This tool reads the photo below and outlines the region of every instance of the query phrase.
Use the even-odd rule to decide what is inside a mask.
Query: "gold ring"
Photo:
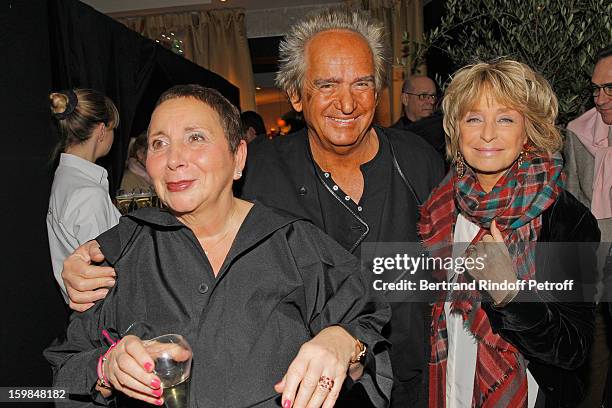
[[[334,380],[332,378],[325,376],[321,376],[318,382],[318,385],[320,388],[329,392],[333,388],[334,384]]]

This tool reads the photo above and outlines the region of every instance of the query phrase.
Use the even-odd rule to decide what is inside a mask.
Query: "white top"
[[[64,299],[68,302],[68,298],[61,275],[64,259],[69,255],[80,245],[96,237],[101,233],[116,225],[119,221],[120,213],[112,203],[108,191],[107,171],[100,166],[74,155],[62,153],[60,159],[59,165],[56,170],[49,201],[49,207],[46,220],[51,257],[54,275],[60,286]]]
[[[445,302],[444,312],[446,317],[448,341],[447,375],[446,390],[446,408],[471,408],[477,353],[477,341],[471,332],[464,325],[463,319],[460,314],[450,313],[451,302]],[[459,214],[457,218],[453,239],[453,257],[462,256],[470,242],[474,239],[479,230],[478,226]],[[528,408],[534,408],[538,390],[538,384],[527,369],[528,381]],[[449,279],[456,280],[458,275],[450,271]]]

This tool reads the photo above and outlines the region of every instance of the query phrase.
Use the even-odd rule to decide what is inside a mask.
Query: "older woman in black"
[[[54,367],[55,385],[68,388],[69,392],[99,403],[107,403],[112,396],[121,396],[120,403],[130,406],[141,401],[162,405],[160,383],[153,371],[153,361],[142,345],[145,339],[172,332],[183,334],[195,350],[191,382],[191,404],[206,407],[306,407],[333,407],[347,375],[362,382],[375,406],[384,406],[392,384],[386,340],[378,333],[389,318],[388,306],[374,298],[360,270],[360,262],[311,224],[267,207],[235,198],[232,194],[232,182],[240,177],[246,157],[246,144],[242,139],[238,111],[215,91],[194,85],[174,87],[161,97],[152,116],[148,132],[147,168],[159,196],[170,210],[144,209],[123,217],[117,227],[97,238],[109,264],[117,270],[117,283],[105,299],[83,314],[74,314],[65,340],[54,343],[45,354]],[[101,332],[103,328],[122,338],[101,363],[102,377],[95,363],[106,350]]]

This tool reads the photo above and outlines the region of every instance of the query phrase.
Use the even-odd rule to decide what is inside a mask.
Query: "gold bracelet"
[[[367,354],[367,346],[362,342],[358,339],[356,339],[357,342],[356,347],[357,355],[353,358],[350,360],[349,365],[352,365],[360,363],[363,364],[365,360],[365,358]]]

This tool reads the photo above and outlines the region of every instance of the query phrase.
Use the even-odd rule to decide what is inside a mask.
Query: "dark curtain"
[[[0,266],[2,293],[0,300],[2,319],[0,326],[0,387],[17,386],[49,386],[51,379],[51,370],[41,353],[43,348],[64,330],[67,311],[52,274],[45,223],[52,173],[49,163],[49,155],[56,141],[49,130],[51,125],[48,92],[51,88],[51,61],[48,35],[47,4],[44,0],[19,0],[0,2],[0,46],[2,58],[0,117],[2,145],[0,156],[2,183],[0,190],[0,207],[2,219]],[[34,404],[21,403],[16,405],[26,407]]]
[[[219,76],[196,65],[129,30],[117,22],[74,0],[5,0],[0,3],[0,45],[2,60],[0,118],[2,124],[0,161],[3,184],[0,190],[0,206],[2,221],[0,268],[2,280],[0,339],[0,387],[15,386],[49,386],[51,382],[51,369],[40,353],[52,340],[63,333],[69,313],[61,297],[52,273],[45,222],[54,167],[50,162],[50,155],[57,140],[50,114],[48,95],[50,91],[74,87],[88,87],[96,89],[111,97],[118,107],[121,117],[114,145],[107,159],[100,163],[109,170],[112,194],[119,184],[127,151],[129,137],[146,128],[155,100],[166,88],[179,83],[197,83],[217,89],[237,106],[239,99],[238,89]],[[45,407],[41,404],[19,403],[20,407]]]
[[[115,141],[109,154],[98,163],[108,169],[111,195],[120,185],[130,137],[135,136],[145,129],[157,97],[172,85],[186,83],[195,83],[217,89],[233,103],[239,107],[239,90],[223,78],[175,54],[158,44],[130,30],[123,25],[83,3],[73,0],[49,0],[50,36],[54,89],[85,87],[96,89],[110,97],[118,107],[120,115],[120,124],[115,134]]]

